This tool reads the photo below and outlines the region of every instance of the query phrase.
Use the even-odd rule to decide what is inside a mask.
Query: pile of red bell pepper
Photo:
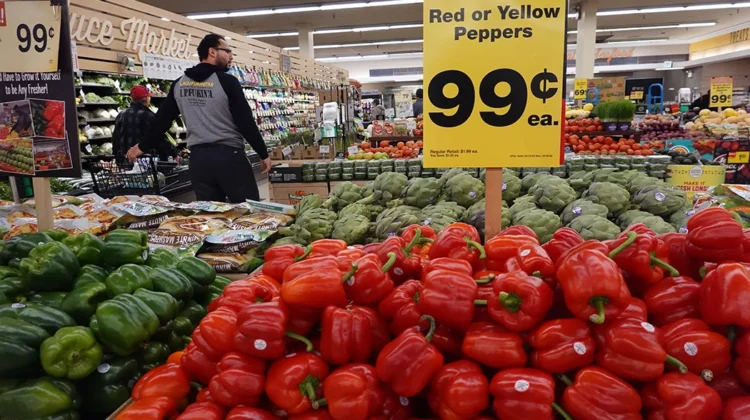
[[[749,419],[750,411],[750,234],[722,208],[701,211],[689,220],[687,234],[657,235],[643,225],[634,225],[611,242],[585,241],[572,229],[562,228],[543,246],[529,228],[513,227],[481,245],[475,228],[456,222],[437,235],[427,226],[414,226],[382,243],[361,247],[334,240],[320,240],[305,248],[289,244],[268,250],[262,273],[228,285],[194,333],[188,349],[141,378],[133,392],[134,402],[118,419],[327,419],[364,420],[432,418],[447,419],[665,419],[672,420]]]

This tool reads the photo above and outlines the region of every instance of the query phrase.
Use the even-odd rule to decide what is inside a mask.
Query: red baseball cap
[[[133,100],[137,100],[142,99],[147,97],[151,97],[151,94],[145,86],[141,85],[138,85],[133,87],[130,91],[130,95]]]

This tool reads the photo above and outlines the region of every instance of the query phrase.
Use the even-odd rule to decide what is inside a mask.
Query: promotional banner
[[[47,1],[10,1],[0,2],[0,14],[3,18],[0,28],[0,52],[4,56],[0,63],[0,173],[44,177],[81,177],[81,171],[73,72],[72,50],[69,32],[67,3],[62,0]]]
[[[424,41],[425,117],[424,166],[429,167],[549,167],[561,164],[561,146],[565,83],[565,63],[567,4],[564,0],[503,1],[499,0],[432,0],[424,4]]]
[[[670,165],[667,167],[668,179],[668,183],[677,187],[685,191],[688,199],[692,199],[694,194],[707,191],[711,187],[722,184],[725,180],[725,166],[683,165]]]

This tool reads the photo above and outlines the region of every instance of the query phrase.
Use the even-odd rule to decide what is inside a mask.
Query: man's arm
[[[156,149],[160,142],[165,141],[164,133],[171,127],[173,121],[179,116],[180,112],[174,97],[174,88],[178,81],[174,81],[171,87],[167,97],[158,110],[154,119],[151,123],[148,133],[138,144],[138,148],[145,153],[152,149]]]
[[[240,133],[251,146],[263,161],[269,157],[265,143],[255,121],[255,117],[245,97],[241,86],[238,80],[229,74],[217,73],[221,84],[229,100],[229,106],[235,123],[239,129]]]

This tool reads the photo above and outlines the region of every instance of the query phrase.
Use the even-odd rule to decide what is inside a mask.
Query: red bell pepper
[[[339,268],[339,260],[334,256],[323,256],[312,258],[309,257],[302,261],[291,264],[284,272],[282,279],[282,285],[298,277],[312,272],[325,271],[331,271]]]
[[[607,419],[630,420],[642,420],[640,413],[642,405],[641,399],[637,391],[629,384],[606,370],[596,366],[589,366],[578,371],[575,378],[575,382],[571,382],[566,376],[560,377],[567,386],[563,394],[562,405],[572,418],[579,420],[596,420]]]
[[[431,226],[418,225],[414,224],[407,227],[401,235],[405,242],[409,244],[414,238],[418,229],[420,232],[420,238],[412,250],[416,254],[420,255],[425,247],[431,244],[436,239],[437,235]]]
[[[657,237],[664,242],[667,248],[669,262],[681,275],[689,277],[693,279],[699,279],[699,270],[704,261],[698,260],[689,256],[686,251],[687,237],[687,233],[665,233]]]
[[[374,254],[380,259],[381,263],[386,264],[390,259],[390,253],[396,254],[396,260],[388,273],[395,284],[400,284],[408,280],[420,278],[422,265],[420,257],[412,251],[414,247],[419,241],[421,237],[420,231],[416,231],[414,238],[407,244],[403,238],[394,236],[387,239],[383,242],[375,249]]]
[[[750,308],[747,304],[750,300],[750,271],[741,264],[737,263],[721,264],[703,279],[700,292],[700,306],[702,317],[708,324],[713,325],[739,326],[750,329]]]
[[[474,418],[489,406],[489,384],[480,367],[474,363],[466,360],[461,360],[443,366],[431,380],[428,401],[431,408],[442,420],[461,420]]]
[[[188,377],[179,364],[165,364],[152,369],[139,378],[133,389],[132,394],[132,399],[135,400],[152,397],[168,397],[176,401],[179,401],[186,397],[190,391],[190,382]]]
[[[286,304],[278,300],[270,302],[258,303],[247,305],[237,316],[237,328],[238,332],[234,339],[235,348],[245,355],[267,359],[276,359],[282,357],[286,354],[286,338],[290,337],[301,341],[307,345],[308,351],[312,351],[312,344],[304,337],[287,330],[288,310]]]
[[[363,363],[369,361],[374,349],[374,343],[372,328],[373,323],[371,319],[377,320],[378,316],[376,312],[369,308],[358,306],[349,306],[344,309],[330,306],[323,311],[320,351],[323,358],[330,363],[340,365],[352,362]]]
[[[207,386],[211,379],[216,373],[216,365],[218,361],[213,359],[200,350],[195,343],[190,343],[184,352],[181,361],[181,365],[190,378],[192,380],[197,381]],[[195,332],[201,327],[197,327],[193,333],[195,336]]]
[[[198,393],[196,397],[196,401],[197,403],[208,402],[216,403],[216,402],[211,395],[208,387],[203,387]]]
[[[635,319],[619,319],[608,325],[604,334],[604,340],[596,356],[597,363],[601,366],[624,379],[646,382],[654,380],[663,374],[665,361],[674,366],[682,372],[687,372],[687,367],[680,361],[667,353],[661,345],[658,332],[653,325]]]
[[[156,420],[171,419],[177,416],[177,403],[174,399],[167,397],[148,397],[136,401],[128,406],[125,410],[118,414],[115,420]]]
[[[221,307],[226,307],[238,313],[246,306],[258,302],[269,302],[280,295],[281,285],[274,279],[266,275],[261,275],[242,280],[236,281],[231,283],[225,287],[222,294],[209,305],[209,313]]]
[[[476,322],[471,324],[464,338],[461,350],[465,356],[489,367],[500,369],[525,366],[527,359],[523,340],[520,334],[508,331],[499,325],[487,322]]]
[[[590,249],[582,249],[561,258],[558,262],[557,276],[564,293],[566,305],[577,318],[600,324],[608,318],[612,319],[617,317],[625,308],[625,299],[630,295],[619,268],[608,256],[598,251]],[[576,248],[588,246],[585,242]]]
[[[538,241],[538,237],[536,233],[530,228],[526,226],[520,225],[515,225],[517,226],[512,226],[502,230],[498,236],[516,236],[514,235],[527,236],[532,237]]]
[[[548,372],[558,374],[573,371],[584,367],[593,364],[596,346],[590,330],[586,323],[578,319],[556,319],[545,322],[530,333],[527,338],[529,345],[534,349],[530,356],[532,366]]]
[[[494,321],[489,312],[487,305],[477,305],[475,308],[474,322],[494,322]],[[496,298],[492,287],[479,287],[477,297],[477,301],[488,301]],[[492,278],[494,281],[494,274]]]
[[[342,272],[346,272],[351,269],[353,263],[364,256],[369,255],[362,249],[349,247],[337,253],[336,257],[339,263],[339,268]]]
[[[323,359],[311,353],[301,353],[276,360],[268,370],[266,379],[265,390],[268,397],[275,405],[289,414],[300,414],[313,409],[313,404],[316,404],[321,393],[321,386],[329,372],[328,366]]]
[[[551,240],[544,244],[542,246],[553,261],[556,263],[562,254],[567,250],[581,244],[584,240],[577,231],[571,228],[564,227],[557,230],[553,235]]]
[[[227,414],[226,409],[218,404],[211,402],[197,402],[190,405],[178,416],[176,420],[224,420]]]
[[[552,376],[545,372],[536,369],[522,368],[515,368],[500,371],[492,379],[490,385],[490,391],[495,398],[493,405],[494,410],[499,418],[510,420],[546,419],[551,420],[555,418],[554,412],[558,413],[565,419],[570,420],[570,416],[555,402],[555,385]]]
[[[257,408],[245,407],[236,407],[229,411],[225,420],[280,420],[280,417],[272,414],[265,410]]]
[[[735,350],[738,357],[734,360],[733,369],[743,383],[750,386],[750,332],[746,332],[738,339],[735,345]]]
[[[335,257],[322,257],[320,265],[312,264],[308,273],[297,276],[282,284],[281,297],[287,304],[309,308],[323,309],[330,305],[344,307],[348,303],[343,283],[348,281],[354,274],[354,268],[345,274],[340,271]],[[285,277],[296,265],[316,261],[316,258],[291,265],[285,273]],[[328,258],[332,258],[334,266],[330,265]]]
[[[265,361],[234,352],[226,354],[217,365],[217,374],[210,380],[209,387],[212,398],[218,403],[226,407],[247,406],[257,406],[264,391],[265,375]]]
[[[347,248],[346,242],[342,240],[332,239],[322,239],[312,242],[310,245],[311,249],[310,258],[325,256],[335,256],[341,251]]]
[[[390,385],[391,389],[400,396],[409,397],[419,394],[427,385],[432,376],[438,372],[442,366],[444,360],[442,355],[430,342],[435,330],[435,320],[426,314],[424,318],[430,323],[430,329],[425,337],[417,329],[408,329],[404,331],[394,340],[386,345],[384,349],[379,353],[376,364],[377,373],[380,380]]]
[[[680,276],[666,278],[650,287],[645,294],[643,298],[648,310],[649,321],[658,327],[680,319],[700,317],[700,307],[699,305],[701,284],[687,277]]]
[[[689,371],[698,375],[709,381],[729,368],[731,364],[731,344],[725,336],[710,330],[709,326],[702,320],[686,318],[666,325],[660,329],[661,340],[666,352],[683,362],[687,367]]]
[[[509,330],[516,332],[525,332],[539,324],[545,317],[552,306],[554,295],[552,290],[543,280],[520,271],[500,275],[493,280],[493,291],[496,297],[487,301],[489,312],[494,320]]]
[[[442,230],[433,243],[429,255],[430,260],[442,257],[446,257],[468,261],[472,266],[476,268],[481,260],[485,259],[486,255],[484,247],[480,244],[481,240],[478,231],[472,226],[461,223],[455,223]]]
[[[635,224],[630,226],[608,245],[611,250],[610,257],[614,260],[627,276],[640,280],[647,284],[655,284],[661,280],[667,275],[671,277],[679,276],[679,272],[668,263],[668,249],[665,243],[657,238],[656,233],[643,224]]]
[[[649,418],[678,419],[718,419],[722,412],[722,402],[718,393],[703,382],[701,378],[691,373],[682,374],[678,373],[668,373],[658,378],[655,383],[649,384],[641,391],[641,395],[644,407],[649,413]]]
[[[193,341],[202,352],[214,360],[218,360],[226,354],[234,350],[234,338],[237,334],[237,314],[232,310],[225,307],[221,307],[214,311],[207,314],[201,321],[198,328],[193,333]]]
[[[424,287],[418,301],[419,309],[425,314],[432,316],[437,322],[450,328],[465,331],[474,318],[474,307],[478,292],[478,287],[472,276],[446,271],[433,271],[423,278]]]
[[[176,351],[178,352],[173,352],[168,358],[166,363],[168,364],[172,363],[176,364],[181,365],[181,360],[184,353],[184,351]]]
[[[469,261],[443,257],[428,261],[422,268],[422,275],[423,277],[434,271],[443,270],[463,274],[470,276],[474,276],[474,271]]]
[[[542,246],[533,244],[524,244],[519,247],[516,258],[520,266],[522,271],[528,274],[543,277],[548,277],[555,274],[555,265],[553,261]]]
[[[498,235],[486,242],[485,247],[487,258],[485,262],[486,269],[501,271],[505,270],[505,265],[508,260],[517,256],[519,248],[523,245],[539,245],[538,240],[534,237],[523,235]]]
[[[333,371],[325,380],[323,386],[325,398],[331,418],[338,419],[365,420],[382,412],[385,401],[385,394],[377,377],[376,369],[372,365],[362,364],[350,364]]]
[[[396,259],[395,253],[390,253],[390,259],[383,265],[376,255],[367,255],[355,261],[350,268],[354,271],[354,276],[353,274],[343,286],[349,298],[354,304],[361,305],[370,305],[377,304],[393,290],[394,284],[388,273]]]
[[[726,405],[727,400],[734,397],[748,395],[748,389],[742,382],[736,373],[731,368],[725,372],[714,375],[713,379],[708,383],[712,388],[718,392],[722,400]]]
[[[741,420],[750,418],[750,396],[736,396],[727,401],[723,409],[722,420]]]
[[[700,261],[718,262],[729,261],[743,261],[744,254],[743,245],[744,238],[741,224],[736,221],[728,210],[718,207],[713,207],[698,212],[688,219],[688,225],[687,241],[685,248],[687,255]]]
[[[428,327],[430,324],[420,318],[423,314],[418,304],[419,299],[424,287],[422,282],[414,280],[410,280],[397,287],[384,299],[379,304],[378,311],[381,317],[389,324],[390,330],[393,334],[398,334],[407,329],[418,325],[423,329]]]
[[[431,341],[431,344],[436,347],[444,357],[446,361],[454,361],[462,358],[462,352],[461,348],[464,340],[464,332],[448,328],[446,325],[438,325]]]
[[[381,416],[377,416],[370,419],[371,420],[409,420],[412,416],[412,406],[409,398],[399,396],[395,393],[387,386],[383,386],[385,396],[385,400]]]
[[[288,420],[332,420],[332,418],[327,410],[323,409],[317,409],[317,410],[295,415],[288,416]]]
[[[312,251],[312,247],[308,247],[304,248],[298,245],[283,245],[270,248],[264,253],[264,263],[262,267],[262,273],[280,281],[283,277],[283,274],[286,268],[293,263],[300,261],[308,257]]]

